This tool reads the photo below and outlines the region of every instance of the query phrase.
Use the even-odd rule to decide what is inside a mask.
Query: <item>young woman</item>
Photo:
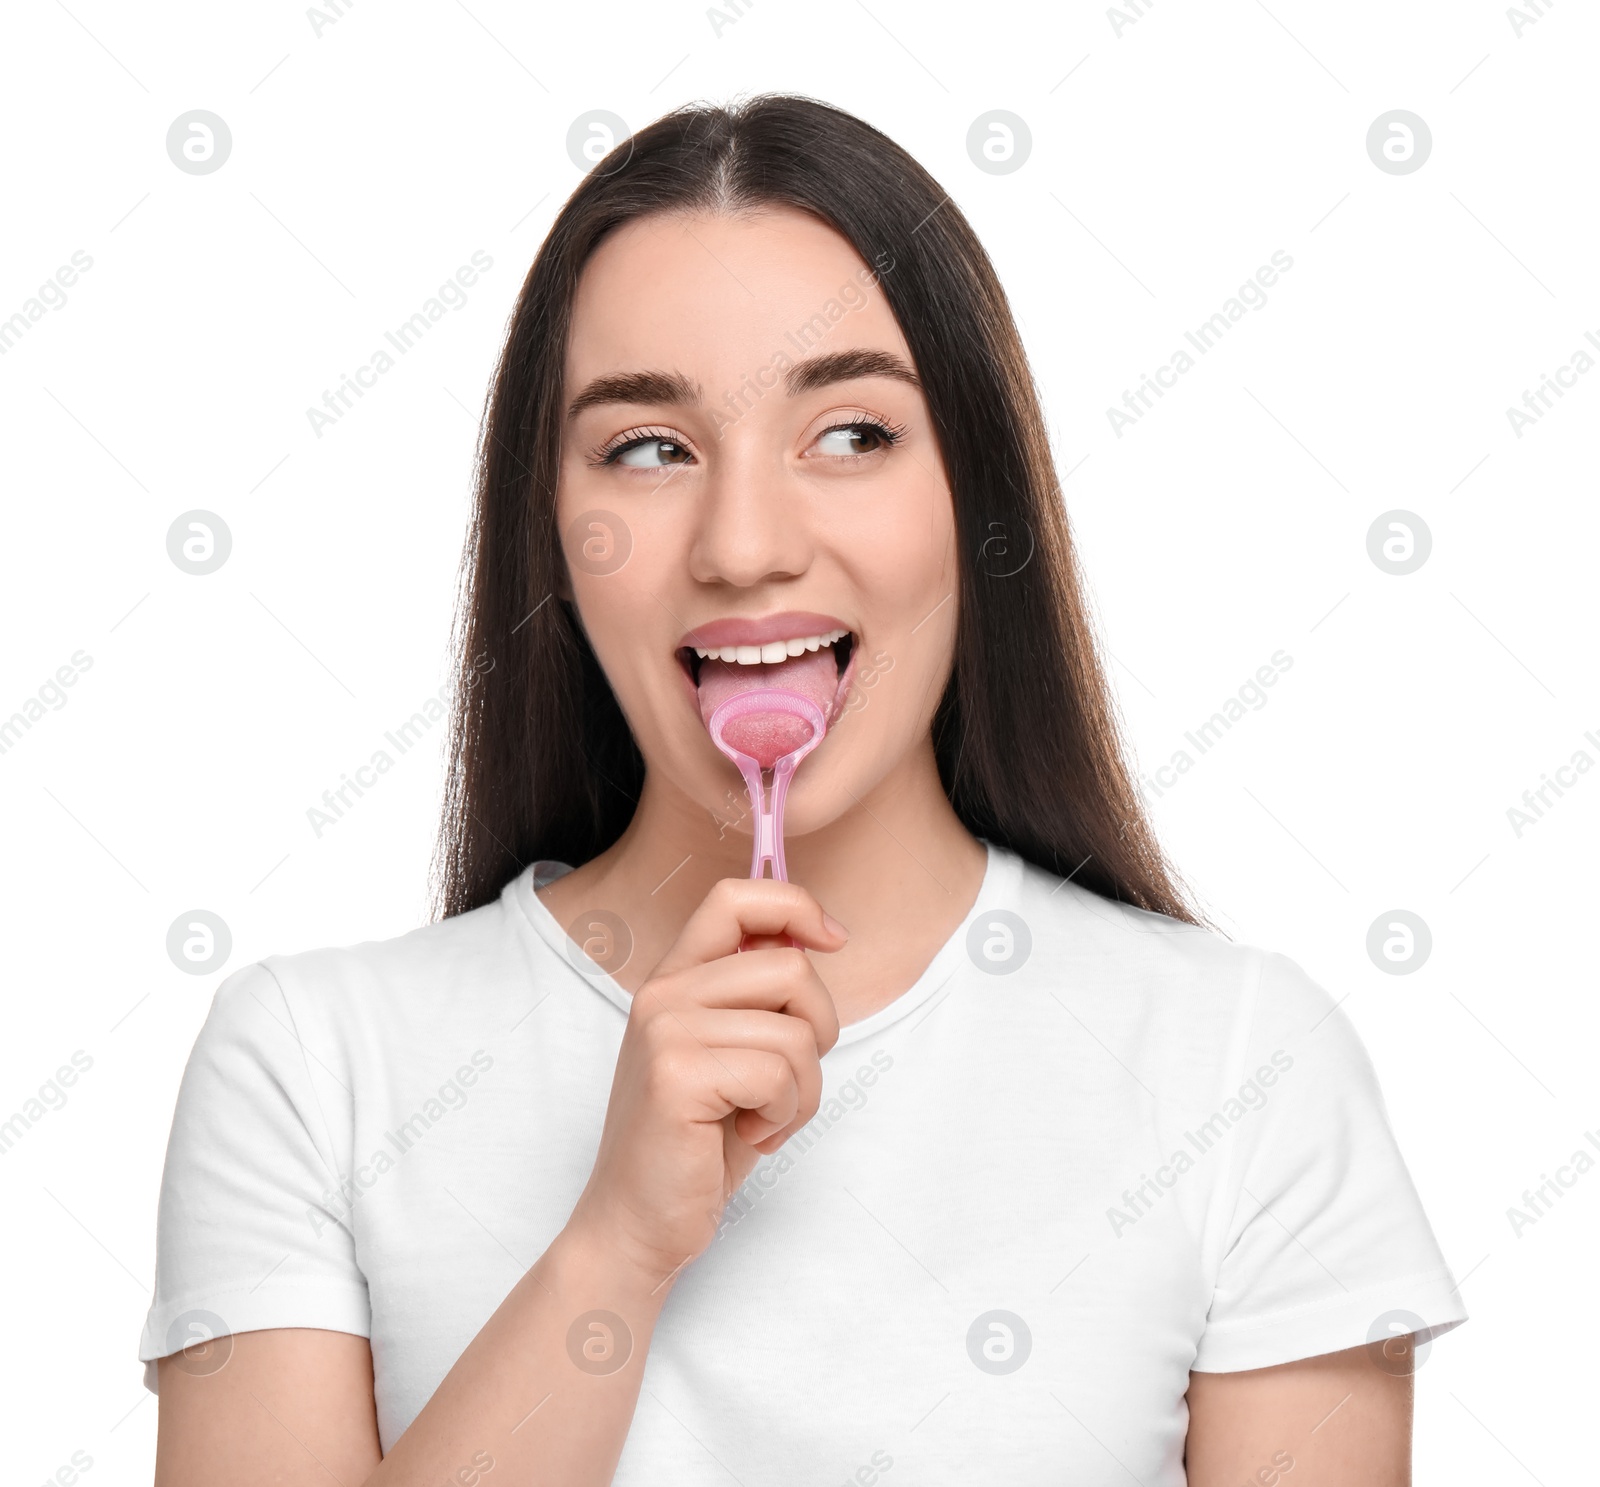
[[[437,922],[393,941],[266,958],[222,983],[182,1082],[161,1197],[158,1284],[139,1352],[161,1397],[158,1483],[566,1484],[1099,1482],[1216,1487],[1408,1482],[1412,1349],[1466,1318],[1390,1131],[1369,1059],[1335,1002],[1284,955],[1231,943],[1200,922],[1163,861],[1122,757],[1033,386],[1006,300],[971,229],[939,186],[895,144],[852,116],[801,98],[669,114],[602,161],[559,214],[519,296],[487,418],[461,632]],[[788,795],[787,882],[751,879],[751,805],[704,723],[707,700],[760,682],[820,697],[830,724]]]

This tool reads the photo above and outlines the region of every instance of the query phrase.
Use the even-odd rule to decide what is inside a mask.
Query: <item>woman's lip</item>
[[[836,630],[851,630],[851,626],[837,617],[815,612],[788,611],[758,618],[729,617],[708,621],[693,628],[679,641],[676,649],[688,648],[717,649],[731,645],[760,645],[826,633]]]
[[[700,705],[698,689],[688,664],[683,660],[683,652],[678,653],[678,667],[691,706],[697,719],[700,717]]]
[[[842,714],[843,706],[851,688],[862,646],[861,639],[852,632],[852,641],[848,661],[839,679],[834,698],[827,715],[827,727],[831,731]]]

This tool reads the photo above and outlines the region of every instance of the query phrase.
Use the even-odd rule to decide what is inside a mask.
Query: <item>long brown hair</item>
[[[554,515],[563,418],[563,369],[575,290],[586,261],[608,231],[651,212],[747,212],[781,204],[825,220],[872,266],[914,359],[950,480],[959,546],[960,587],[953,671],[933,721],[933,739],[943,786],[966,828],[1106,898],[1201,925],[1158,844],[1123,756],[1113,700],[1100,663],[1035,387],[1011,313],[991,262],[965,218],[930,175],[887,136],[850,114],[804,96],[762,95],[734,107],[684,106],[623,142],[587,175],[557,216],[522,286],[493,382],[477,455],[476,492],[453,642],[456,674],[447,781],[432,883],[435,915],[446,918],[489,902],[528,862],[545,857],[580,865],[610,846],[628,825],[641,791],[645,764],[599,663],[558,588],[564,560]]]

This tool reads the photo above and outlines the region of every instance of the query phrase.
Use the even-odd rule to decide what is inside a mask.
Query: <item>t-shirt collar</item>
[[[946,989],[963,970],[972,970],[969,954],[969,930],[980,915],[998,908],[1015,909],[1024,873],[1024,860],[1011,850],[982,838],[986,853],[985,872],[973,905],[910,988],[890,1003],[865,1018],[842,1027],[836,1048],[873,1036],[921,1008]],[[625,1014],[631,1006],[631,994],[577,946],[539,898],[534,890],[573,870],[569,864],[543,858],[531,864],[503,890],[502,898],[509,898],[522,918],[569,971]]]

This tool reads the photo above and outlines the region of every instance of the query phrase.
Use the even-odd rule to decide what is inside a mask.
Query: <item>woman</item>
[[[559,214],[519,297],[487,417],[466,592],[436,923],[393,941],[265,959],[222,984],[184,1076],[163,1185],[157,1291],[139,1351],[161,1396],[158,1482],[585,1483],[1022,1482],[1407,1482],[1411,1349],[1466,1317],[1389,1130],[1370,1062],[1333,1000],[1285,956],[1229,943],[1199,921],[1165,865],[1123,762],[1024,352],[989,261],[955,206],[903,150],[855,118],[804,98],[671,113],[602,161]],[[705,726],[708,701],[759,682],[811,692],[827,707],[827,735],[795,775],[785,822],[790,882],[750,879],[750,803]]]

